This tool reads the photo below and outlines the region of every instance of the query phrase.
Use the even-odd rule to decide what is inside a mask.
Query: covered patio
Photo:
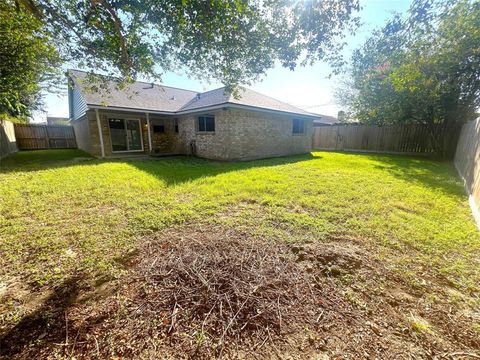
[[[127,114],[111,111],[107,111],[97,108],[95,111],[95,120],[97,127],[101,157],[108,157],[143,156],[147,155],[156,156],[175,155],[181,153],[182,149],[177,118],[171,116],[146,112],[137,113],[131,112]]]

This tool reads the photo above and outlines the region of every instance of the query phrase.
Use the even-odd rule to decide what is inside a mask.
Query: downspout
[[[152,151],[152,144],[151,131],[150,120],[149,113],[146,113],[147,127],[148,140],[149,148],[149,152],[151,155]]]
[[[99,135],[100,144],[101,150],[101,158],[104,158],[105,156],[104,146],[102,130],[101,129],[101,125],[99,113],[98,109],[95,109],[96,119]]]

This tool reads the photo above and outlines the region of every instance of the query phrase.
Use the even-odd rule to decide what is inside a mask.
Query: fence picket
[[[313,145],[314,149],[346,151],[359,151],[393,153],[414,154],[431,154],[435,152],[433,145],[430,140],[427,125],[411,124],[399,124],[387,126],[366,125],[358,124],[340,124],[336,125],[319,126],[314,128]],[[458,136],[456,134],[452,141],[457,141]],[[439,131],[443,130],[439,127]]]
[[[74,128],[70,126],[58,125],[34,125],[30,124],[26,125],[22,124],[15,124],[15,135],[17,142],[18,148],[22,150],[44,149],[55,148],[59,149],[62,148],[77,148],[75,137]]]

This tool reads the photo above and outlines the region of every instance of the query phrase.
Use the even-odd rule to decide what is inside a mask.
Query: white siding
[[[69,99],[71,105],[71,109],[72,113],[70,115],[71,119],[75,120],[85,115],[87,109],[87,105],[85,100],[76,86],[69,92],[69,97],[70,95],[71,99]]]
[[[82,116],[84,117],[72,121],[71,123],[74,129],[75,136],[78,148],[86,152],[91,153],[91,145],[90,126],[89,121],[87,115]]]
[[[468,122],[463,125],[458,143],[454,160],[454,164],[464,182],[465,188],[469,196],[470,205],[474,216],[480,229],[480,117],[476,120]]]

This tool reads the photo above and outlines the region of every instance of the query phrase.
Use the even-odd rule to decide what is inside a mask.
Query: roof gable
[[[86,82],[88,73],[76,70],[69,70],[69,74],[75,85],[81,93],[88,105],[95,106],[105,106],[161,112],[167,112],[180,114],[220,106],[234,105],[274,111],[284,112],[312,117],[319,117],[317,115],[249,89],[243,87],[239,88],[239,98],[225,92],[225,87],[201,93],[177,88],[137,81],[123,89],[118,89],[114,80],[105,76],[105,87],[95,92],[89,91]]]
[[[105,89],[103,88],[98,91],[92,91],[88,89],[87,80],[88,73],[76,70],[70,70],[69,74],[77,88],[78,88],[88,105],[105,105],[113,107],[118,107],[156,111],[175,112],[192,99],[197,93],[192,91],[138,81],[131,84],[127,85],[125,89],[118,89],[116,82],[105,76]]]

